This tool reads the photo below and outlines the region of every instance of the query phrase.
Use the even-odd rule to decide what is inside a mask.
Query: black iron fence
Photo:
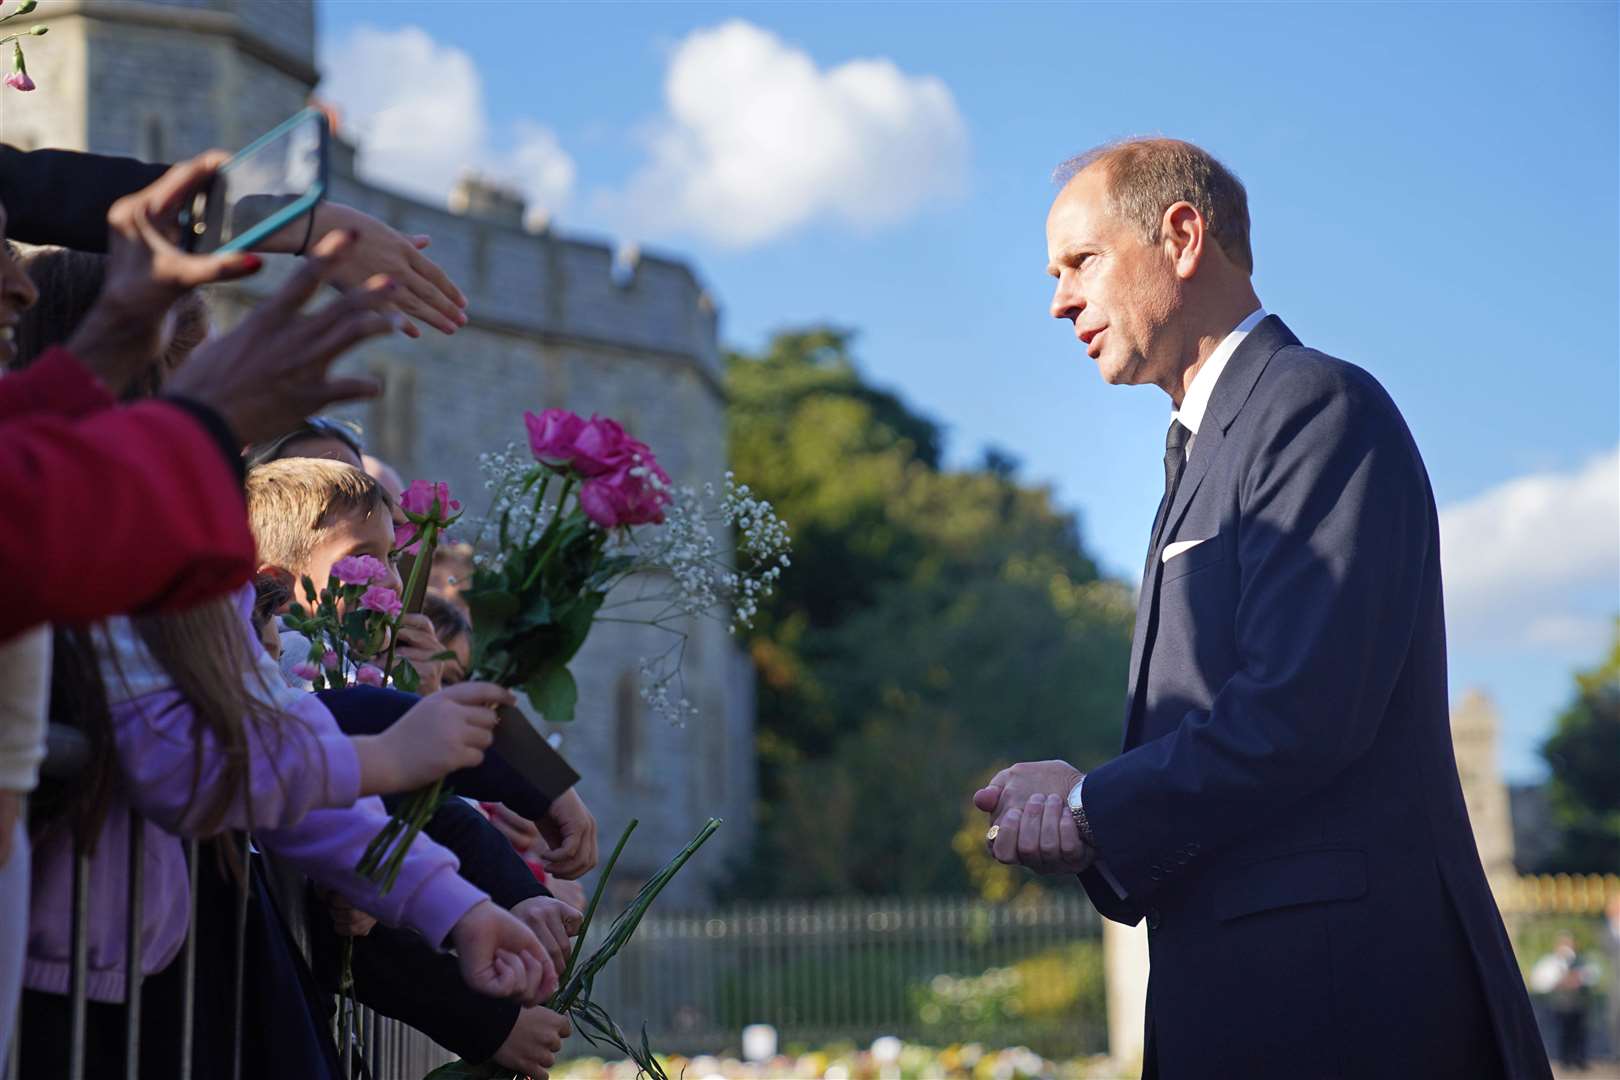
[[[374,1078],[418,1078],[454,1056],[414,1029],[360,1007],[345,1024],[350,1030],[334,1032],[338,1045],[344,1048],[345,1070],[352,1072],[349,1057],[357,1033]],[[125,946],[126,1012],[123,1036],[126,1080],[139,1080],[142,1027],[142,929],[144,910],[145,821],[132,811],[129,822],[126,910],[129,933]],[[82,848],[75,853],[72,892],[69,1000],[70,1032],[65,1080],[86,1080],[87,1048],[89,934],[88,919],[92,881],[90,852]],[[196,946],[199,843],[192,839],[185,844],[191,906],[186,941],[174,963],[181,966],[181,1019],[175,1038],[179,1039],[180,1080],[193,1080],[192,1052],[196,1009]],[[231,1080],[241,1080],[244,1024],[252,1022],[244,1013],[244,967],[253,860],[259,857],[248,836],[238,838],[242,870],[235,896]],[[53,778],[70,780],[79,774],[88,759],[88,745],[78,733],[52,725],[43,773]],[[8,1080],[20,1080],[20,1031],[17,1024],[3,1073]]]
[[[687,915],[649,915],[630,944],[600,976],[595,997],[629,1030],[645,1022],[650,1039],[659,1049],[686,1054],[736,1052],[745,1025],[770,1024],[783,1047],[867,1042],[882,1035],[942,1044],[970,1041],[1025,1046],[1052,1057],[1106,1051],[1106,1026],[1099,917],[1081,896],[1055,896],[1027,904],[996,905],[968,899],[902,899],[769,904]]]

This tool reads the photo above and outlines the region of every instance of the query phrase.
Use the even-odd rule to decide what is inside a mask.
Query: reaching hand
[[[325,898],[335,934],[346,937],[360,937],[368,935],[378,922],[376,917],[354,906],[340,894],[334,892],[325,894]]]
[[[373,275],[385,275],[401,286],[391,300],[406,316],[426,323],[448,335],[468,322],[464,311],[468,300],[439,266],[420,253],[431,244],[426,235],[406,236],[367,214],[346,205],[325,202],[316,212],[316,232],[322,235],[334,231],[351,231],[357,238],[352,256],[332,277],[333,284],[343,289],[360,288]],[[411,337],[421,337],[421,331],[412,323],[406,320],[403,331]]]
[[[108,214],[109,234],[105,280],[95,304],[68,343],[68,348],[116,393],[121,393],[133,375],[151,363],[158,350],[164,319],[173,303],[196,286],[239,279],[257,272],[263,264],[258,256],[243,253],[198,255],[181,250],[180,211],[211,179],[228,156],[222,151],[211,151],[172,167],[150,186],[114,202]]]
[[[410,662],[420,680],[417,692],[424,696],[436,693],[441,687],[443,662],[432,658],[447,651],[437,638],[430,618],[420,612],[403,615],[399,628],[395,655]]]
[[[522,1010],[511,1032],[492,1060],[502,1067],[535,1080],[547,1080],[565,1039],[571,1035],[572,1029],[567,1017],[542,1006]]]
[[[513,998],[528,1006],[539,1005],[557,990],[558,973],[532,932],[516,917],[486,900],[474,906],[452,928],[450,936],[464,980],[472,989],[492,997]]]
[[[422,699],[379,735],[353,737],[361,768],[361,794],[383,794],[412,790],[431,783],[454,771],[479,765],[493,739],[493,731],[498,719],[495,707],[516,702],[510,691],[490,683],[467,681]]]
[[[536,824],[502,804],[497,802],[482,802],[480,807],[488,814],[491,824],[507,838],[517,852],[527,855],[540,841],[540,832]]]
[[[364,289],[356,290],[308,315],[300,310],[320,285],[334,274],[354,241],[352,235],[339,233],[326,236],[288,281],[230,331],[201,345],[167,382],[167,391],[214,407],[231,425],[237,436],[249,444],[282,434],[332,403],[376,396],[381,387],[372,377],[328,377],[328,369],[338,357],[363,341],[389,332],[395,323],[381,311],[389,304],[396,287],[385,279],[375,279]]]
[[[533,897],[513,907],[512,912],[532,930],[559,973],[567,968],[572,947],[570,941],[579,931],[584,917],[578,910],[553,897]]]
[[[566,880],[577,879],[595,867],[598,859],[596,822],[575,790],[570,789],[552,802],[545,817],[537,823],[547,848],[540,853],[549,873]]]

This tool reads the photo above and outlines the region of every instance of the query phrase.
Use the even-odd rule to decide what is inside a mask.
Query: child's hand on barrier
[[[582,914],[570,905],[551,897],[533,897],[513,907],[512,912],[532,930],[559,972],[567,967],[571,951],[570,939],[578,933],[583,920]]]
[[[540,831],[535,823],[498,802],[484,802],[479,805],[487,814],[491,823],[504,835],[519,853],[528,854],[540,840]]]
[[[516,702],[511,691],[486,682],[465,682],[425,697],[380,735],[353,737],[361,767],[361,795],[382,794],[413,790],[430,784],[450,773],[481,764],[498,720],[495,707]]]
[[[360,937],[368,935],[378,922],[376,917],[354,906],[340,894],[333,892],[324,894],[335,933],[343,937]]]
[[[513,915],[486,900],[471,908],[451,930],[450,943],[455,949],[463,978],[469,987],[489,996],[515,999],[528,1006],[537,1005],[550,997],[558,987],[558,972],[531,930]]]
[[[549,1080],[549,1069],[554,1066],[564,1040],[572,1034],[571,1024],[567,1017],[542,1006],[522,1010],[511,1032],[492,1059],[498,1065],[534,1080]]]
[[[552,802],[545,817],[537,822],[547,849],[539,853],[549,873],[566,880],[578,879],[595,867],[598,859],[597,832],[596,822],[575,789],[571,788]]]

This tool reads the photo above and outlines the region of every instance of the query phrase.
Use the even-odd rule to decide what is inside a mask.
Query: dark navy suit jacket
[[[1149,923],[1148,1074],[1168,1079],[1221,1078],[1550,1078],[1550,1071],[1505,929],[1486,883],[1467,816],[1451,743],[1437,515],[1421,455],[1392,400],[1366,371],[1302,346],[1278,318],[1268,316],[1238,346],[1215,386],[1173,504],[1160,510],[1165,528],[1147,562],[1135,631],[1123,754],[1087,775],[1082,796],[1099,848],[1125,899],[1093,869],[1081,878],[1098,909],[1116,921]],[[1164,563],[1162,549],[1179,541],[1202,541]]]

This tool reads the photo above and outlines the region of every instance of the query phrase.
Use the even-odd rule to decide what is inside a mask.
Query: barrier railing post
[[[185,851],[188,873],[189,914],[182,960],[182,992],[180,1046],[180,1080],[191,1080],[192,1070],[195,1006],[196,934],[199,844],[195,838],[186,840]]]
[[[243,833],[242,845],[241,872],[235,923],[235,957],[233,1007],[232,1080],[242,1080],[242,1049],[244,1025],[245,940],[248,908],[251,890],[252,860],[253,849],[250,835]]]
[[[129,819],[126,964],[125,1071],[126,1080],[140,1080],[140,1043],[142,972],[144,852],[144,819],[132,812]]]
[[[69,989],[70,1005],[70,1036],[68,1080],[84,1080],[86,1065],[86,1044],[89,886],[90,854],[75,835],[71,925],[71,960]]]

